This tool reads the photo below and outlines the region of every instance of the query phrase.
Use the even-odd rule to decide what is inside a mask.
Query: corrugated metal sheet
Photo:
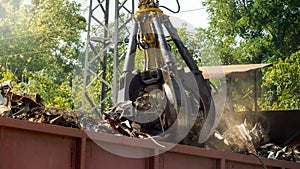
[[[272,65],[270,64],[243,64],[239,65],[231,65],[213,66],[206,66],[198,68],[203,72],[203,75],[205,79],[218,78],[226,77],[235,76],[238,74],[240,74],[243,76],[247,73],[253,70],[255,70],[270,66]]]

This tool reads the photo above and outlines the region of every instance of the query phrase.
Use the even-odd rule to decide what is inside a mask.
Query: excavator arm
[[[133,25],[127,52],[125,59],[123,72],[120,79],[120,88],[118,96],[118,103],[115,107],[104,113],[106,118],[114,128],[120,130],[119,132],[129,136],[137,136],[136,131],[166,138],[166,141],[181,143],[189,145],[195,145],[203,143],[208,139],[214,129],[216,113],[213,99],[212,98],[209,85],[203,77],[201,72],[188,50],[184,45],[175,29],[167,16],[159,8],[159,2],[152,0],[140,0],[138,5],[139,9],[135,14],[133,20]],[[177,67],[175,60],[165,36],[165,29],[176,46],[183,60],[191,72],[187,73]],[[144,56],[144,70],[138,70],[136,63],[137,50]],[[134,128],[133,126],[139,126]]]

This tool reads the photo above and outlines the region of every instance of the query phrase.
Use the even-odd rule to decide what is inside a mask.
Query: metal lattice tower
[[[111,104],[115,104],[117,99],[119,72],[119,64],[125,54],[126,50],[120,51],[120,46],[124,44],[124,39],[130,34],[128,26],[134,13],[135,0],[90,0],[86,46],[83,78],[82,101],[82,108],[86,113],[99,118],[104,109]],[[113,67],[107,67],[112,64],[110,63],[113,62]],[[122,31],[122,37],[120,36]]]

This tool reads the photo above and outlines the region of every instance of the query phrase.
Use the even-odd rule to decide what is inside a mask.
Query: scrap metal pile
[[[253,126],[245,119],[243,123],[241,124],[231,121],[229,126],[222,124],[217,128],[212,136],[207,140],[205,144],[205,148],[210,149],[221,151],[227,151],[239,153],[244,154],[250,154],[254,155],[259,158],[263,157],[266,158],[282,160],[300,162],[300,144],[295,145],[287,146],[283,148],[279,146],[269,142],[268,134],[267,133],[260,122],[256,122]],[[106,112],[103,112],[105,119],[114,130],[119,133],[126,136],[140,138],[148,138],[153,136],[151,132],[151,128],[143,128],[138,124],[134,122],[127,119],[124,115],[131,111],[134,111],[134,104],[129,101],[119,103],[112,108]],[[156,136],[156,140],[168,140],[165,138],[157,138]]]
[[[217,128],[215,132],[208,143],[208,145],[211,149],[228,150],[233,152],[244,153],[257,153],[256,148],[257,148],[264,143],[266,143],[269,141],[267,133],[265,131],[260,123],[255,123],[255,125],[251,128],[249,124],[248,125],[246,119],[243,124],[239,124],[233,125],[228,127],[228,129],[224,130],[224,128],[218,130]],[[219,131],[223,130],[223,132]]]
[[[12,87],[9,80],[5,82],[1,83],[0,84],[0,117],[4,117],[16,119],[21,120],[25,120],[33,122],[44,123],[48,124],[59,125],[74,128],[82,128],[78,120],[76,111],[66,111],[61,109],[55,108],[47,108],[43,106],[41,97],[38,93],[34,96],[25,95],[19,95],[12,92]]]
[[[68,111],[56,108],[46,108],[42,103],[41,97],[37,93],[34,97],[27,95],[20,95],[12,93],[12,87],[9,81],[0,83],[0,117],[4,117],[27,121],[57,125],[74,128],[85,129],[90,131],[114,134],[119,133],[126,136],[141,138],[151,138],[156,144],[161,146],[156,140],[164,140],[166,138],[157,138],[155,141],[152,137],[153,133],[149,127],[148,130],[141,130],[141,128],[138,124],[123,117],[125,112],[132,111],[133,107],[131,102],[125,102],[121,104],[118,104],[108,111],[103,113],[105,121],[92,119],[84,117],[83,113],[79,111]],[[226,127],[218,127],[215,132],[205,144],[205,148],[223,151],[228,151],[246,154],[253,154],[259,157],[282,160],[300,162],[300,144],[283,147],[268,142],[268,136],[260,122],[253,125],[248,124],[246,120],[242,124],[234,123]]]
[[[206,145],[208,149],[212,149],[225,151],[229,151],[244,154],[251,154],[256,156],[260,158],[261,157],[272,159],[300,162],[300,144],[292,145],[283,147],[283,148],[273,143],[269,143],[269,139],[267,133],[263,127],[261,123],[257,122],[252,126],[245,121],[241,124],[235,124],[232,122],[231,126],[222,132],[219,131],[223,129],[218,127],[213,136],[208,140]]]
[[[143,123],[139,124],[133,121],[126,118],[125,117],[126,114],[134,113],[136,109],[135,104],[131,101],[125,101],[117,104],[112,108],[106,112],[103,112],[104,118],[110,126],[113,129],[119,133],[126,136],[139,138],[148,137],[151,135],[155,135],[157,133],[156,128],[161,128],[160,126],[156,127],[152,125],[146,125],[142,127]]]
[[[0,117],[4,117],[9,118],[47,124],[58,125],[66,127],[74,128],[83,129],[96,132],[102,132],[114,134],[115,133],[108,125],[105,121],[98,120],[85,117],[81,111],[72,110],[65,110],[57,108],[51,107],[45,107],[42,103],[43,100],[39,94],[31,95],[24,94],[20,95],[14,93],[13,88],[9,81],[5,81],[7,82],[0,83]]]

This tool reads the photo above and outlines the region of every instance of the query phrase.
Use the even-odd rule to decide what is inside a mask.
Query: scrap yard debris
[[[107,112],[103,112],[104,118],[110,126],[113,129],[117,132],[121,134],[126,136],[140,138],[144,138],[152,140],[156,145],[162,148],[166,147],[160,144],[149,134],[150,128],[148,127],[149,128],[146,127],[147,130],[145,132],[145,126],[143,127],[139,124],[133,121],[127,120],[129,119],[124,118],[124,115],[127,113],[133,112],[134,109],[131,101],[124,101],[126,102],[121,102],[117,104]],[[152,128],[153,132],[154,131],[156,129]]]
[[[33,96],[25,95],[27,94],[20,95],[13,93],[13,88],[9,80],[0,84],[0,117],[4,117],[21,120],[25,120],[33,122],[43,123],[63,126],[66,127],[76,128],[83,129],[96,132],[102,132],[106,133],[115,134],[115,132],[109,127],[107,123],[103,121],[85,117],[83,112],[74,110],[70,111],[52,107],[48,108],[43,105],[42,102],[43,100],[39,94]]]
[[[265,157],[265,158],[282,160],[298,162],[300,163],[300,144],[295,145],[291,147],[288,147],[286,146],[283,148],[272,143],[268,143],[257,148],[257,154],[261,157]]]
[[[261,157],[273,159],[292,161],[296,162],[300,162],[300,154],[299,147],[300,149],[300,144],[292,147],[286,147],[282,148],[272,143],[268,143],[269,141],[268,135],[261,123],[257,122],[253,125],[247,122],[246,118],[242,124],[231,122],[229,126],[219,126],[211,137],[205,144],[206,149],[212,149],[222,151],[227,151],[239,153],[244,154],[251,154],[259,158]],[[107,112],[103,112],[104,118],[108,123],[112,129],[121,134],[125,136],[131,137],[142,138],[147,138],[158,137],[152,132],[151,134],[151,128],[143,127],[133,121],[127,119],[125,115],[131,112],[134,113],[134,107],[132,101],[125,101],[117,104],[109,110]],[[165,140],[165,138],[155,138],[158,140]],[[152,139],[155,143],[159,145],[154,139]],[[219,129],[221,131],[216,131]]]
[[[55,108],[47,108],[43,106],[41,97],[37,94],[33,97],[26,95],[20,95],[12,93],[12,87],[9,80],[0,84],[0,117],[4,117],[16,119],[20,120],[24,120],[41,123],[45,123],[49,124],[58,125],[74,128],[82,128],[76,114],[76,111],[66,111],[61,109]]]
[[[267,134],[260,123],[256,123],[253,128],[249,128],[249,124],[248,126],[247,121],[246,119],[243,124],[235,125],[231,127],[222,134],[219,133],[221,132],[216,131],[214,135],[215,138],[224,142],[224,143],[231,151],[236,152],[242,153],[243,152],[256,153],[256,148],[263,143],[264,143],[268,142],[268,138]]]
[[[78,118],[81,124],[82,128],[83,129],[88,131],[99,132],[111,134],[117,134],[109,125],[106,121],[101,120],[89,117],[86,117],[83,113],[79,113],[78,116]]]
[[[132,102],[129,101],[118,104],[108,111],[103,113],[105,121],[86,117],[81,111],[68,111],[56,108],[47,108],[43,105],[41,96],[37,94],[33,97],[28,95],[19,95],[12,92],[12,87],[9,80],[5,82],[0,83],[0,117],[4,117],[21,120],[25,120],[33,122],[64,126],[67,127],[83,129],[96,132],[100,132],[112,134],[117,134],[119,133],[126,136],[146,139],[150,139],[158,146],[164,148],[164,146],[158,143],[156,140],[165,140],[168,135],[158,137],[156,136],[157,128],[152,126],[151,127],[143,126],[128,119],[124,118],[124,114],[129,113],[133,111]],[[262,124],[258,122],[251,125],[246,120],[241,124],[239,123],[229,122],[230,126],[222,127],[219,126],[209,140],[205,144],[206,148],[222,151],[228,151],[245,154],[252,154],[260,158],[261,157],[273,159],[292,161],[296,162],[300,162],[300,144],[292,145],[284,147],[283,148],[269,142],[267,133],[264,129]]]
[[[300,162],[300,144],[292,146],[286,146],[283,148],[279,146],[269,142],[268,136],[266,132],[260,123],[255,123],[254,127],[251,128],[249,124],[247,124],[247,119],[241,124],[237,124],[233,125],[226,130],[222,133],[218,131],[215,131],[214,135],[207,141],[206,145],[208,149],[212,149],[225,151],[229,151],[244,154],[252,154],[259,158],[262,157],[272,159]]]

